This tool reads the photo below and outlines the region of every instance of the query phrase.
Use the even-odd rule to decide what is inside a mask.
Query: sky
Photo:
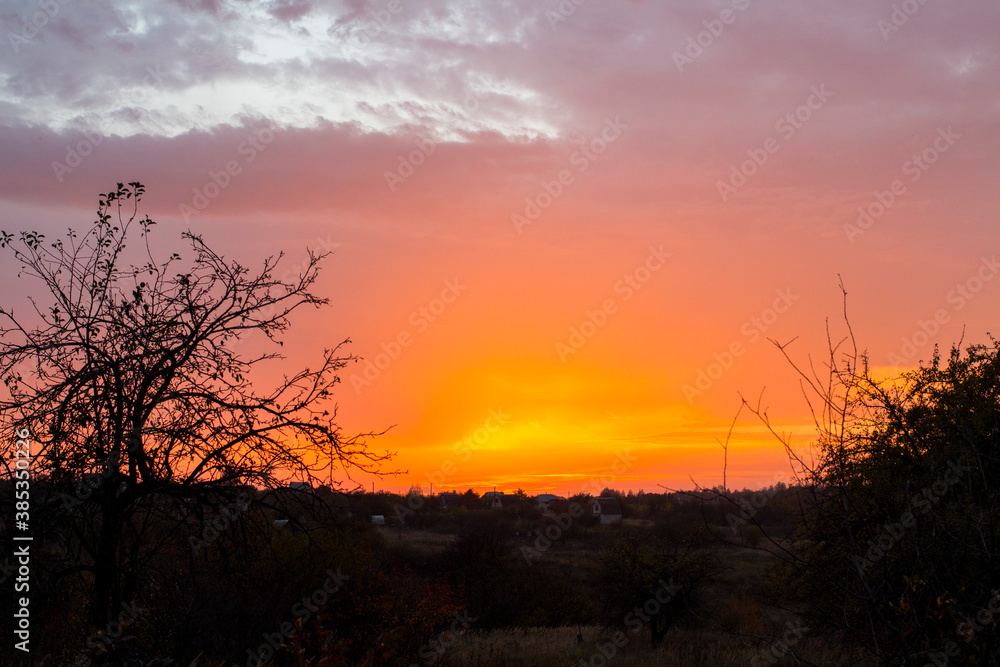
[[[353,482],[376,489],[577,491],[686,489],[722,483],[724,441],[732,426],[726,471],[729,488],[757,487],[791,479],[785,451],[758,419],[740,409],[743,398],[767,408],[771,425],[806,451],[815,433],[795,373],[771,339],[804,365],[827,354],[827,324],[835,341],[845,334],[842,279],[851,328],[873,365],[891,373],[916,366],[939,346],[986,341],[1000,304],[997,217],[1000,207],[1000,6],[987,0],[696,1],[484,0],[103,2],[94,0],[0,0],[0,229],[61,230],[90,223],[98,194],[130,180],[146,185],[144,205],[167,249],[188,228],[228,256],[250,265],[282,249],[291,276],[310,250],[331,250],[315,291],[330,297],[331,307],[296,318],[286,340],[287,367],[306,366],[330,345],[360,358],[343,369],[336,403],[346,433],[382,432],[370,446],[397,453],[382,478],[355,474]],[[24,297],[27,288],[10,265],[0,267],[5,299]]]

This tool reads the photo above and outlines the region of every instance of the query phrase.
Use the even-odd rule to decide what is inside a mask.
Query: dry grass
[[[741,633],[765,637],[781,635],[785,623],[796,619],[794,614],[763,602],[767,574],[776,557],[767,551],[746,549],[721,544],[699,550],[716,559],[721,568],[705,592],[711,628],[673,628],[659,648],[652,649],[646,631],[627,636],[628,642],[622,647],[615,647],[612,641],[613,633],[598,626],[583,627],[583,643],[577,641],[578,628],[517,628],[488,631],[474,629],[459,637],[436,664],[458,667],[481,667],[507,665],[559,666],[612,664],[623,667],[664,666],[727,666],[800,664],[788,657],[769,655],[770,645],[760,640],[739,638]],[[599,565],[597,556],[605,540],[560,540],[535,557],[534,562],[543,567],[555,568],[567,576],[588,578],[594,576]],[[863,664],[846,658],[821,640],[807,637],[794,647],[797,653],[813,663],[823,665]],[[402,544],[427,552],[446,548],[450,542],[447,534],[403,530]],[[600,649],[603,645],[606,653],[614,647],[613,659],[605,661]],[[396,531],[387,528],[386,536],[398,540]],[[519,550],[521,543],[515,541],[514,548]]]
[[[611,633],[598,627],[583,627],[583,644],[577,642],[577,628],[507,629],[489,632],[471,631],[457,639],[438,663],[450,667],[485,667],[515,665],[530,665],[540,667],[561,667],[612,664],[616,667],[744,667],[751,664],[775,665],[796,664],[790,657],[778,658],[766,655],[768,644],[753,646],[730,634],[700,630],[672,629],[661,646],[653,650],[646,634],[627,635],[629,641],[622,647],[615,647],[610,660],[602,660],[601,647],[608,654],[613,646]],[[816,640],[806,639],[794,647],[798,653],[815,664],[826,665],[850,664]]]
[[[400,530],[394,527],[382,526],[376,526],[377,531],[383,536],[390,547],[401,546],[414,552],[425,555],[431,555],[441,553],[458,540],[457,535],[437,532],[404,528]]]

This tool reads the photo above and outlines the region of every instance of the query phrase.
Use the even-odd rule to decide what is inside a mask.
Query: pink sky
[[[409,471],[375,485],[403,489],[445,477],[437,486],[576,491],[607,472],[620,450],[638,458],[610,484],[622,489],[721,482],[721,438],[744,396],[764,394],[773,418],[809,442],[795,377],[765,337],[792,340],[799,358],[825,353],[824,320],[840,323],[839,273],[848,289],[853,328],[876,366],[914,365],[940,344],[984,341],[1000,305],[996,266],[1000,160],[1000,8],[989,2],[660,2],[284,2],[58,3],[16,2],[0,10],[0,228],[58,230],[91,221],[97,195],[120,181],[141,181],[164,248],[188,225],[222,250],[248,264],[283,248],[293,269],[309,247],[334,249],[320,283],[334,307],[302,318],[290,335],[290,363],[307,364],[323,345],[351,338],[348,350],[374,363],[401,338],[408,341],[363,383],[364,364],[347,368],[338,403],[347,431],[392,430],[375,444],[399,453],[394,467]],[[744,418],[733,434],[729,485],[770,483],[785,470],[781,449]],[[485,428],[495,408],[509,415],[474,451],[455,447]],[[7,299],[22,299],[26,289],[8,265],[0,270]],[[722,375],[690,391],[715,362]]]

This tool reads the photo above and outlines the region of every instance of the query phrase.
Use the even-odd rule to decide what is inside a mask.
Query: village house
[[[551,503],[557,500],[564,500],[563,497],[552,494],[544,493],[546,494],[539,494],[536,498],[539,507],[545,511],[549,511]]]
[[[505,492],[490,491],[483,494],[480,501],[487,507],[493,509],[501,509],[504,504],[504,500]]]
[[[492,509],[499,509],[516,507],[520,501],[519,496],[496,491],[491,491],[483,494],[481,501],[485,507]]]
[[[439,499],[442,509],[447,509],[459,507],[461,504],[461,496],[456,492],[453,491],[449,492],[443,492],[439,494]]]
[[[601,497],[594,499],[592,508],[593,514],[599,516],[601,525],[613,525],[622,523],[622,510],[619,501],[613,497]]]

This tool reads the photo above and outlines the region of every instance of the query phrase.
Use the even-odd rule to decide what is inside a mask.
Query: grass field
[[[801,664],[786,656],[780,658],[770,652],[770,646],[762,642],[743,641],[729,633],[682,628],[671,630],[663,644],[653,651],[644,635],[632,636],[623,647],[615,647],[610,633],[598,626],[582,627],[583,643],[578,642],[578,628],[503,629],[490,632],[471,631],[461,636],[437,663],[454,667],[481,667],[507,665],[535,665],[542,667],[612,664],[623,667],[661,666],[666,667],[731,667],[757,665]],[[815,640],[805,639],[793,647],[798,654],[813,663],[823,665],[863,664],[846,660]]]
[[[766,583],[774,557],[768,550],[743,548],[722,544],[700,548],[694,554],[714,559],[721,567],[702,595],[701,619],[689,619],[670,631],[661,645],[653,650],[645,627],[634,634],[623,633],[614,644],[614,631],[598,626],[542,628],[505,628],[488,631],[473,628],[449,638],[447,650],[426,663],[456,667],[480,667],[506,665],[568,666],[614,664],[623,667],[655,666],[727,666],[803,664],[832,665],[862,665],[867,663],[843,654],[805,629],[804,636],[789,643],[801,663],[774,646],[790,627],[806,627],[794,612],[767,603]],[[586,539],[560,539],[534,559],[532,567],[554,568],[577,580],[590,580],[598,568],[600,548],[619,534],[616,528],[600,528]],[[426,557],[442,554],[458,537],[444,532],[383,527],[378,528],[390,545]],[[514,541],[515,549],[533,544],[529,541]]]

